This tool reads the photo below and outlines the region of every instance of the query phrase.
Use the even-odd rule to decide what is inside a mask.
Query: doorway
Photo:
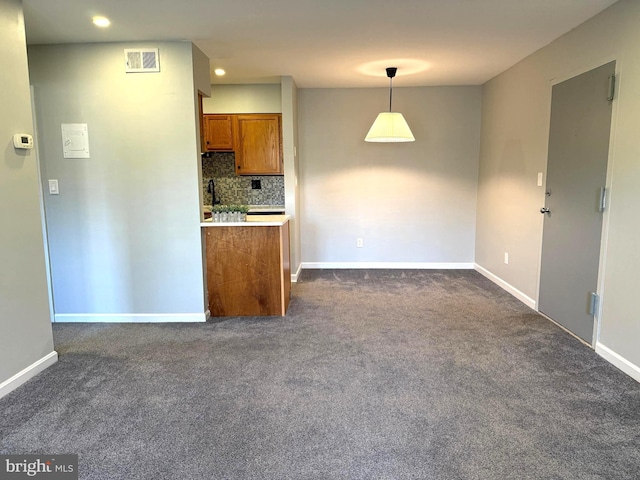
[[[541,312],[592,346],[594,338],[594,318],[597,308],[597,288],[604,206],[606,202],[606,176],[608,160],[615,65],[614,61],[553,86],[552,97],[545,204],[541,211],[544,216],[540,283],[538,307]]]

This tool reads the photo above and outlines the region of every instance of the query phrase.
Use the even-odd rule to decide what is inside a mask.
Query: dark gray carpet
[[[639,479],[640,466],[640,385],[598,357],[595,353],[473,271],[304,271],[286,318],[229,318],[205,324],[154,324],[150,325],[54,324],[55,342],[61,361],[0,401],[0,453],[79,453],[81,479]]]

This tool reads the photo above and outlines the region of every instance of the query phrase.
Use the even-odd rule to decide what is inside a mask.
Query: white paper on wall
[[[88,134],[88,128],[87,124],[62,124],[61,127],[62,131],[63,151],[64,158],[90,158]]]

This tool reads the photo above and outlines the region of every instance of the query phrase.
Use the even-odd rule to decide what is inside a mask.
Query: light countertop
[[[244,222],[214,222],[209,219],[201,223],[201,227],[219,227],[224,226],[228,227],[249,226],[281,226],[290,220],[290,215],[254,215],[252,216],[247,216],[247,220]]]

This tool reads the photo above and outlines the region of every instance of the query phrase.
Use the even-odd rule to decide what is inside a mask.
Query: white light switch
[[[543,184],[543,172],[538,172],[537,179],[537,186],[541,187]]]
[[[56,179],[50,179],[49,181],[48,179],[49,187],[49,193],[52,195],[58,195],[59,193],[59,189],[58,180]]]

